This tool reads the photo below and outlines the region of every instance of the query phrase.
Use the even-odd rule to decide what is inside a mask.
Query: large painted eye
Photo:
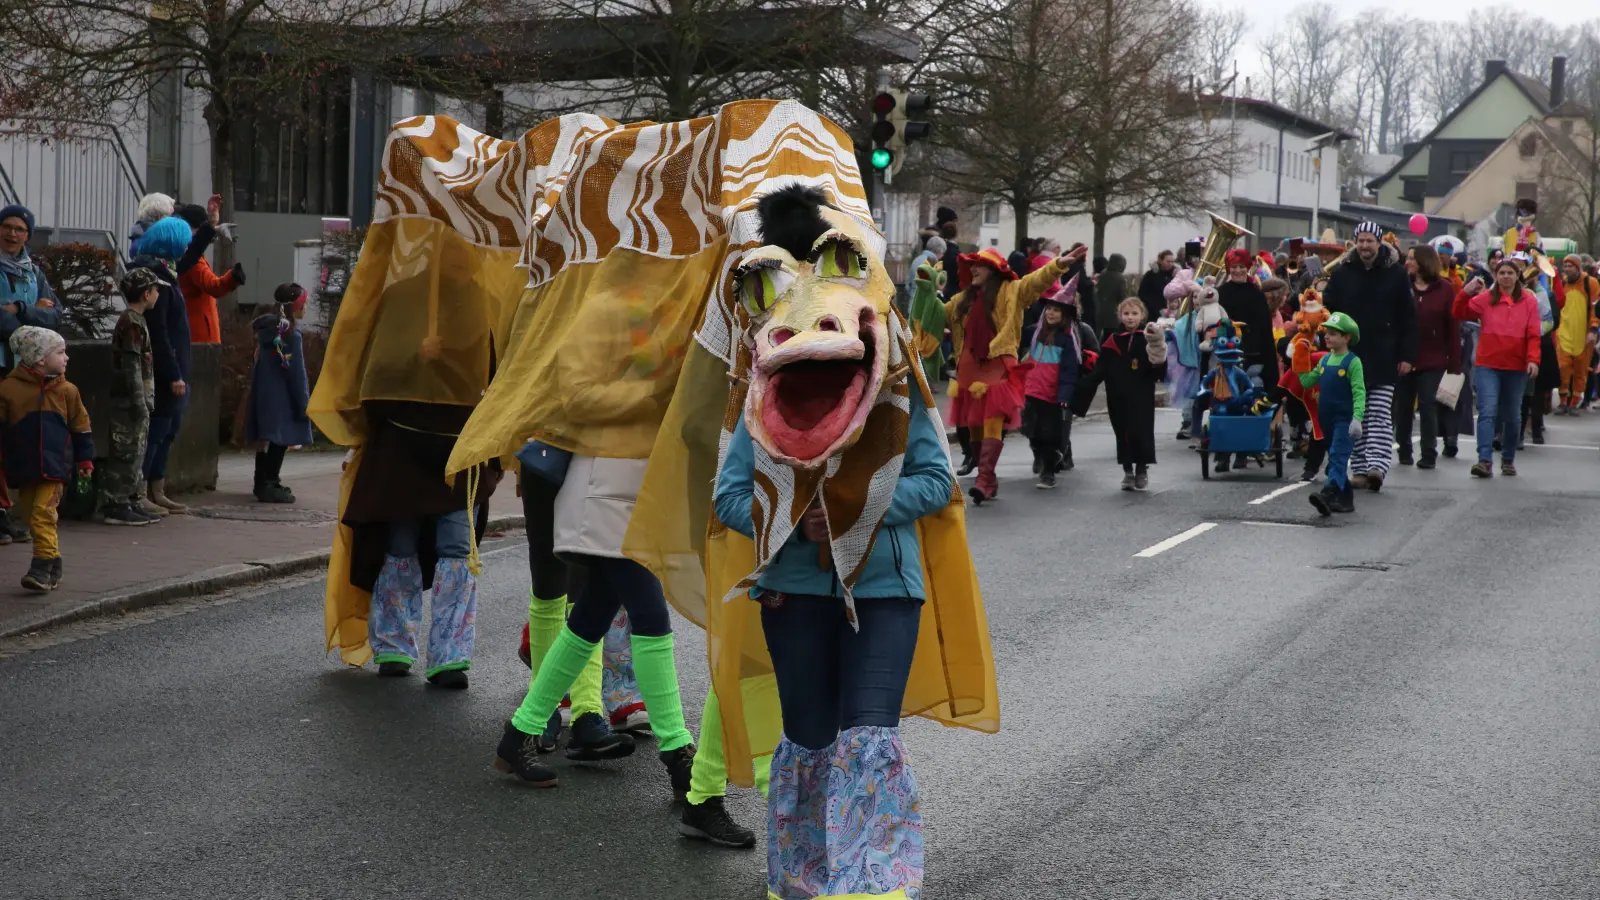
[[[832,231],[823,235],[813,247],[811,258],[816,274],[822,278],[864,280],[866,276],[866,258],[850,239],[841,232]]]
[[[773,258],[759,259],[740,267],[735,273],[740,301],[750,316],[757,317],[764,315],[791,286],[796,274],[784,267],[781,260]]]

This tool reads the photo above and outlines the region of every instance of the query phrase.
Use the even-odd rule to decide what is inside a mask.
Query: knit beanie
[[[1359,235],[1365,233],[1381,238],[1383,234],[1383,230],[1375,221],[1369,220],[1364,220],[1355,227],[1354,234]]]
[[[24,222],[30,238],[34,230],[35,222],[33,214],[24,206],[17,204],[11,204],[0,209],[0,221],[10,218],[19,218]]]
[[[9,344],[11,351],[21,365],[34,367],[47,355],[56,349],[65,346],[65,340],[57,333],[51,330],[35,326],[24,326],[17,329],[10,337]]]
[[[177,260],[183,255],[193,237],[192,229],[183,219],[173,216],[159,220],[150,226],[139,242],[139,252],[167,260]]]

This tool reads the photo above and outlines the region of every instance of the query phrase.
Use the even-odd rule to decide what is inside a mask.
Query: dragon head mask
[[[856,219],[828,205],[821,190],[792,184],[762,197],[758,208],[763,244],[743,254],[734,273],[735,290],[750,322],[743,335],[751,355],[751,376],[744,414],[750,437],[779,462],[805,469],[816,468],[855,444],[886,381],[893,285]]]

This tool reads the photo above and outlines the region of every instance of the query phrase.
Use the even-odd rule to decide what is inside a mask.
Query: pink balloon
[[[1426,216],[1420,213],[1416,213],[1411,216],[1408,221],[1409,229],[1414,235],[1421,236],[1428,230],[1428,220]]]

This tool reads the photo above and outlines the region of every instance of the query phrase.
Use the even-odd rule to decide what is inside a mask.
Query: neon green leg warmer
[[[726,796],[727,779],[719,701],[714,690],[708,692],[702,717],[700,736],[691,776],[691,788],[687,796],[687,803],[697,806],[712,797]],[[768,794],[771,754],[754,758],[754,771],[755,785],[765,799]]]
[[[691,787],[686,800],[691,805],[700,805],[710,798],[724,796],[726,792],[727,775],[721,727],[720,707],[715,691],[711,690],[707,695],[702,716],[699,740],[691,774]]]
[[[530,589],[529,618],[529,651],[531,671],[530,684],[539,670],[546,655],[560,632],[566,617],[568,605],[565,597],[548,600],[536,598]]]
[[[677,749],[692,743],[692,737],[684,723],[671,634],[653,637],[636,634],[630,636],[634,667],[639,688],[649,713],[651,728],[657,737],[658,747],[663,752]]]
[[[601,699],[602,687],[603,639],[568,692],[571,699],[571,714],[574,719],[583,714],[592,712],[605,717]]]
[[[597,655],[599,644],[585,641],[563,625],[553,644],[539,667],[520,706],[512,716],[512,724],[524,734],[537,734],[541,732],[563,696],[578,677],[589,660]],[[676,682],[673,686],[676,695]]]

